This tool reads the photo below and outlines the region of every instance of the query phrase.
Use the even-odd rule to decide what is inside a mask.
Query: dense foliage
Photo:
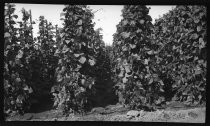
[[[43,97],[43,95],[49,95],[50,93],[51,88],[55,83],[56,81],[54,76],[56,67],[58,62],[58,57],[54,56],[54,55],[56,48],[55,34],[54,29],[55,29],[50,21],[48,24],[48,21],[43,17],[45,16],[40,16],[39,19],[39,34],[37,37],[37,42],[33,42],[37,45],[37,50],[33,52],[36,54],[32,63],[32,67],[34,78],[33,77],[34,88],[36,91],[36,96],[39,97]]]
[[[206,99],[205,95],[206,77],[207,67],[206,69],[207,61],[206,57],[207,53],[206,47],[207,39],[207,23],[206,6],[177,6],[177,7],[156,21],[154,25],[155,29],[154,30],[154,39],[161,47],[159,54],[160,63],[158,68],[160,69],[162,76],[164,80],[164,84],[168,86],[166,95],[170,96],[168,98],[170,101],[170,97],[174,98],[171,100],[178,100],[186,103],[187,104],[195,104],[202,103]]]
[[[15,112],[19,112],[23,113],[29,110],[32,104],[36,101],[45,97],[51,93],[54,97],[54,107],[64,110],[64,112],[83,112],[88,110],[92,107],[97,105],[101,106],[113,100],[111,96],[112,92],[112,84],[110,78],[110,62],[105,48],[105,44],[102,39],[101,28],[94,30],[94,25],[92,22],[93,14],[87,6],[81,5],[69,6],[71,5],[66,5],[61,16],[66,16],[60,20],[64,20],[64,27],[62,28],[55,27],[42,16],[39,19],[39,30],[37,38],[33,39],[32,24],[31,13],[22,8],[23,17],[21,22],[16,22],[12,19],[18,16],[13,14],[15,9],[13,4],[5,4],[5,44],[4,49],[5,57],[4,64],[5,68],[4,73],[4,84],[5,94],[4,98],[5,102],[5,113]],[[19,23],[19,27],[17,27],[16,23]]]
[[[39,26],[40,29],[38,38],[38,42],[33,38],[32,29],[32,25],[36,22],[32,22],[31,15],[29,11],[27,11],[23,8],[21,11],[23,15],[22,21],[15,21],[14,18],[19,18],[14,14],[15,8],[15,4],[5,4],[5,25],[4,36],[5,40],[4,51],[4,89],[5,93],[4,98],[5,113],[10,114],[8,113],[14,112],[12,113],[18,112],[22,114],[30,109],[31,105],[41,97],[45,95],[50,95],[50,89],[54,83],[54,68],[57,64],[57,60],[53,52],[55,51],[54,47],[53,35],[49,33],[53,25],[49,23],[46,27],[43,23],[45,17],[40,17],[40,22]],[[30,18],[30,22],[28,21]]]
[[[28,22],[29,16],[28,12],[23,9],[22,10],[23,18],[23,22],[17,22],[16,23],[15,18],[18,16],[14,14],[15,9],[13,4],[5,4],[5,13],[4,34],[5,41],[4,48],[4,94],[5,92],[4,99],[4,106],[5,113],[9,113],[11,112],[18,111],[22,113],[26,110],[28,110],[30,106],[29,98],[31,93],[33,93],[33,89],[31,87],[29,61],[33,48],[32,43],[31,30],[31,26]],[[19,28],[14,27],[18,23],[19,23]]]
[[[184,104],[193,105],[201,104],[206,101],[206,93],[207,51],[206,47],[207,39],[207,18],[205,6],[178,6],[160,18],[156,20],[154,24],[151,23],[152,19],[148,14],[150,9],[145,6],[139,5],[125,5],[122,11],[123,18],[117,26],[117,31],[114,35],[113,46],[105,46],[101,32],[101,28],[94,30],[94,24],[92,21],[94,14],[88,6],[84,5],[65,5],[62,13],[63,27],[59,28],[46,20],[43,15],[39,17],[39,32],[37,38],[33,38],[32,26],[35,22],[32,21],[31,11],[21,10],[23,16],[22,21],[15,21],[19,17],[14,14],[15,8],[15,4],[5,4],[4,23],[4,83],[4,113],[9,114],[16,112],[23,113],[29,110],[34,101],[49,95],[54,96],[54,107],[61,110],[65,113],[73,112],[74,113],[81,113],[89,111],[93,107],[116,103],[116,97],[113,93],[117,94],[119,98],[118,101],[122,104],[128,106],[132,109],[139,109],[150,110],[157,106],[159,106],[171,101],[182,101]]]
[[[105,46],[102,40],[102,36],[100,34],[100,30],[94,31],[94,25],[92,22],[93,14],[87,6],[83,5],[66,5],[61,14],[64,18],[61,19],[64,20],[64,26],[60,35],[61,39],[58,45],[58,49],[56,50],[55,55],[59,57],[58,66],[56,69],[57,83],[52,89],[52,92],[55,98],[54,106],[57,106],[62,109],[66,112],[84,112],[90,109],[93,105],[93,103],[97,103],[97,99],[94,99],[97,93],[96,89],[101,86],[98,84],[103,81],[106,77],[102,74],[107,71],[101,71],[103,66],[102,60]]]
[[[131,5],[129,6],[124,6],[122,13],[123,18],[117,26],[117,31],[114,35],[113,55],[114,55],[113,61],[114,71],[112,72],[116,73],[115,82],[117,83],[119,99],[122,103],[128,105],[132,108],[142,108],[143,106],[150,107],[154,105],[160,105],[168,101],[180,101],[189,105],[202,103],[205,99],[206,71],[206,40],[207,42],[206,33],[206,8],[203,6],[178,6],[158,20],[156,20],[154,25],[150,24],[151,18],[148,14],[149,9],[144,6],[135,6]]]
[[[116,76],[115,80],[119,97],[120,102],[126,105],[128,105],[132,108],[136,109],[141,108],[149,108],[155,103],[160,104],[157,102],[162,102],[163,97],[160,96],[163,91],[163,83],[159,76],[159,72],[156,67],[157,59],[155,58],[156,54],[151,56],[152,53],[157,51],[157,45],[154,43],[152,43],[150,36],[152,32],[153,26],[151,22],[152,20],[148,14],[150,9],[145,6],[133,5],[127,5],[123,7],[122,14],[123,18],[117,26],[117,33],[114,34],[114,45],[113,49],[114,53],[114,72]]]

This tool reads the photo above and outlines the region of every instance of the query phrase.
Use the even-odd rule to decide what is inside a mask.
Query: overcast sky
[[[94,28],[96,29],[100,27],[104,30],[102,32],[105,43],[109,45],[112,44],[113,36],[112,36],[116,31],[116,26],[122,18],[121,13],[122,15],[121,10],[123,9],[123,5],[89,5],[91,10],[95,11],[98,10],[95,14],[95,16],[93,20],[96,24]],[[16,5],[16,9],[15,14],[17,14],[19,18],[17,19],[20,20],[22,19],[21,9],[24,8],[28,11],[30,9],[31,9],[32,15],[32,19],[37,23],[33,25],[34,31],[34,36],[37,36],[38,28],[38,23],[39,16],[45,16],[46,19],[54,25],[58,24],[59,27],[62,27],[62,21],[60,21],[60,14],[65,6],[63,5],[43,4],[14,4]],[[151,7],[149,14],[152,17],[153,21],[152,21],[154,24],[155,19],[159,18],[159,16],[161,16],[166,13],[174,7],[175,6],[155,6],[157,5],[151,6],[152,5],[146,7]]]

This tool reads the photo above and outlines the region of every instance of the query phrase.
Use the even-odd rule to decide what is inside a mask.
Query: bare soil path
[[[85,115],[76,115],[70,114],[72,115],[64,116],[61,111],[55,110],[49,110],[44,112],[36,113],[27,113],[22,116],[16,116],[7,118],[6,121],[129,121],[158,122],[178,122],[197,123],[205,123],[206,113],[206,107],[204,106],[185,108],[182,107],[178,108],[168,107],[164,109],[155,111],[154,112],[138,111],[133,110],[133,112],[137,114],[129,115],[129,111],[131,114],[131,110],[129,110],[121,105],[110,105],[104,108],[101,107],[95,108],[89,113]]]

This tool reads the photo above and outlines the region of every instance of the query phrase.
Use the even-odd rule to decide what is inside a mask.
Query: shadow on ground
[[[29,111],[27,112],[30,113],[39,113],[51,110],[52,108],[53,110],[53,100],[51,95],[46,95],[42,96],[38,98],[37,99],[37,103],[32,104],[32,105]]]

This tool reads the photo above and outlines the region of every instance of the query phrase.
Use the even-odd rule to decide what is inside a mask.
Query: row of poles
[[[32,14],[30,9],[29,11],[30,16],[30,20],[31,28],[33,29],[32,17]],[[56,33],[56,38],[57,40],[58,32],[58,25],[56,23],[55,27]],[[31,34],[32,38],[34,38],[33,35],[33,30],[32,31],[31,29]],[[46,25],[48,25],[48,22],[46,22]]]

